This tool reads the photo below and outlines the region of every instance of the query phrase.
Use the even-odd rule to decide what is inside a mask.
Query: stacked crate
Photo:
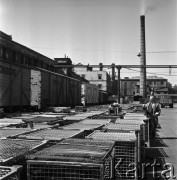
[[[25,161],[25,158],[26,154],[27,154],[33,150],[41,147],[46,144],[47,141],[40,141],[28,140],[10,139],[0,139],[0,146],[1,144],[0,151],[0,165],[12,165],[20,163]]]
[[[0,180],[20,180],[20,174],[22,170],[22,166],[11,166],[13,167],[9,166],[0,166]]]
[[[64,138],[77,137],[83,137],[84,135],[84,131],[78,130],[71,130],[55,129],[44,129],[46,130],[41,130],[29,133],[25,135],[21,135],[17,137],[19,138],[26,139],[35,139],[42,140],[40,139],[48,140],[54,142],[60,141],[64,139]]]
[[[8,118],[3,118],[1,119],[0,120],[0,128],[7,127],[11,125],[21,125],[25,123],[21,120],[23,119]]]
[[[31,156],[27,162],[28,180],[43,179],[51,179],[84,180],[100,180],[111,179],[113,174],[112,169],[113,171],[112,164],[112,158],[114,155],[114,141],[99,140],[85,139],[67,139],[57,144],[57,145],[39,151]]]
[[[143,129],[144,127],[143,133],[144,131],[144,138],[145,142],[149,148],[150,144],[150,130],[149,125],[150,127],[149,121],[149,117],[148,119],[145,115],[141,114],[138,115],[137,113],[129,113],[127,116],[127,113],[124,117],[125,120],[129,120],[133,121],[134,120],[142,122],[144,122]]]
[[[133,133],[134,131],[137,137],[138,157],[138,162],[142,161],[141,160],[141,138],[140,134],[141,130],[140,132],[141,128],[140,130],[140,124],[122,124],[114,123],[110,123],[106,125],[105,125],[103,129],[107,131],[108,132],[130,132],[132,131]]]
[[[87,111],[87,107],[85,106],[75,106],[75,111],[78,112],[86,112]]]
[[[107,124],[111,122],[111,119],[86,119],[82,121],[79,123],[88,124]]]
[[[145,125],[144,121],[136,120],[132,120],[128,119],[130,120],[121,119],[117,119],[115,122],[115,124],[120,124],[135,125],[139,125],[140,127],[140,139],[143,144],[144,144],[145,140]]]
[[[94,131],[95,130],[101,130],[101,128],[105,125],[103,124],[88,124],[90,123],[85,124],[80,122],[81,123],[76,123],[70,124],[66,126],[63,127],[64,130],[80,130],[84,131],[84,137],[88,135]]]
[[[119,179],[123,180],[128,179],[136,179],[136,170],[135,172],[133,171],[128,174],[127,174],[129,170],[135,168],[135,167],[137,164],[137,158],[138,154],[137,147],[137,139],[135,133],[131,132],[127,133],[129,132],[124,133],[122,132],[106,132],[96,131],[94,132],[87,137],[89,138],[107,140],[114,140],[115,142],[115,152],[114,159],[115,157],[114,165],[115,175],[115,179]]]
[[[84,123],[86,124],[82,123],[74,123],[63,127],[63,129],[67,130],[72,129],[88,130],[92,130],[101,129],[103,125],[104,124],[94,124],[94,121],[93,124],[91,124],[87,123],[89,124]]]
[[[0,138],[5,137],[14,137],[20,135],[25,134],[32,131],[31,129],[27,128],[2,128],[0,131]]]

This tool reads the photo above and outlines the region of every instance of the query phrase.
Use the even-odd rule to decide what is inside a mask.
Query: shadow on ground
[[[163,166],[166,164],[165,160],[168,156],[164,150],[163,147],[168,147],[163,141],[163,139],[160,139],[158,136],[158,134],[155,135],[157,135],[155,139],[153,140],[151,140],[151,147],[145,149],[145,156],[142,161],[140,170],[139,177],[138,179],[142,179],[153,180],[153,179],[164,180],[169,179],[166,177],[167,173],[166,172],[163,176],[162,172],[167,169]]]

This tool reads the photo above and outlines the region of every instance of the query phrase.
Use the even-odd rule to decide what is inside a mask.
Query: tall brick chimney
[[[142,65],[146,66],[146,49],[145,34],[145,16],[143,15],[141,16],[140,17],[140,65]],[[146,95],[146,67],[141,67],[140,72],[140,95],[142,95],[145,99]]]

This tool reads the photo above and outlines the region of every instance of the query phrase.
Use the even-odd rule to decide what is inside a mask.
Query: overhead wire
[[[158,75],[169,76],[177,76],[177,75],[171,75],[170,73],[170,75],[158,73],[147,72],[145,73]],[[130,68],[125,68],[127,69],[138,72],[141,72],[139,70],[135,70]]]
[[[81,49],[77,48],[73,49],[63,48],[63,49],[56,47],[31,47],[29,48],[44,49],[51,49],[56,50],[54,49],[63,50],[80,51],[86,51],[101,52],[115,52],[130,53],[139,53],[138,51],[134,51],[120,50],[109,50],[93,49]],[[177,50],[164,50],[158,51],[160,50],[156,50],[154,51],[147,51],[146,53],[150,54],[153,53],[159,53],[157,54],[162,53],[177,53]]]

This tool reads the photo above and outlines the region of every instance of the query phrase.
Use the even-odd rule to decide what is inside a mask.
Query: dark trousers
[[[157,126],[156,122],[156,118],[151,117],[150,120],[149,124],[150,136],[152,139],[155,137],[156,128]]]

